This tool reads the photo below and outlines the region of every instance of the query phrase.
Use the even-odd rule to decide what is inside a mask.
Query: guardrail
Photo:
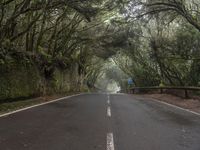
[[[189,98],[189,91],[199,91],[200,93],[200,87],[178,87],[168,86],[164,86],[162,87],[134,87],[127,90],[129,94],[130,93],[134,94],[136,90],[140,91],[141,90],[149,90],[147,91],[154,90],[160,90],[161,95],[163,92],[164,94],[164,90],[180,90],[184,91],[184,96],[185,98]]]

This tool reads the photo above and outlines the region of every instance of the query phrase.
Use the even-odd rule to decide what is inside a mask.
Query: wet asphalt
[[[138,96],[119,94],[97,94],[84,94],[41,106],[26,110],[8,116],[0,117],[0,150],[200,150],[200,116],[163,104],[157,102],[150,99]],[[113,147],[108,148],[107,139],[107,134],[112,132],[114,140]],[[110,107],[111,112],[110,116],[108,116],[108,107]]]

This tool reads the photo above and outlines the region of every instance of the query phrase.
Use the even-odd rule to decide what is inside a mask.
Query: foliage
[[[124,81],[121,79],[130,77],[134,79],[135,86],[174,85],[182,85],[199,86],[200,82],[200,53],[199,49],[200,43],[200,27],[199,12],[200,0],[194,0],[189,1],[183,0],[157,0],[153,1],[149,0],[83,0],[67,0],[63,1],[57,0],[48,0],[44,1],[38,0],[1,0],[0,5],[0,68],[11,68],[20,61],[22,68],[28,65],[34,66],[41,79],[43,91],[44,95],[53,89],[48,89],[49,87],[58,90],[58,82],[60,86],[66,73],[71,81],[70,86],[74,85],[77,90],[84,89],[86,84],[89,87],[93,87],[99,78],[105,75],[109,79],[115,80],[121,86],[125,87]],[[114,63],[111,67],[110,58]],[[61,72],[58,78],[56,72]]]

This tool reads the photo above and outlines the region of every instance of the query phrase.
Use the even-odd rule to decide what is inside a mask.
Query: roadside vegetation
[[[128,88],[127,79],[131,77],[134,81],[134,86],[157,86],[161,85],[176,86],[200,86],[200,0],[194,0],[123,0],[29,0],[1,0],[0,5],[0,101],[11,99],[34,97],[63,93],[88,91],[98,86],[99,88],[106,89],[108,85],[113,83],[117,86],[123,88]]]

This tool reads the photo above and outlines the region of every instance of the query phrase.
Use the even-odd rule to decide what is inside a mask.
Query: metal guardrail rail
[[[160,86],[157,86],[153,87],[135,87],[128,89],[129,92],[134,94],[136,90],[160,90],[161,95],[164,91],[165,90],[180,90],[184,91],[185,97],[185,98],[189,98],[189,94],[188,91],[200,91],[200,87],[178,87],[170,86],[166,86],[158,87]]]

